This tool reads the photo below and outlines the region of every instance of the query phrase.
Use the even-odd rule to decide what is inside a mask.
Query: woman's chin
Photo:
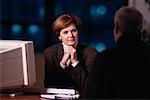
[[[74,46],[76,44],[74,43],[68,43],[68,46]]]

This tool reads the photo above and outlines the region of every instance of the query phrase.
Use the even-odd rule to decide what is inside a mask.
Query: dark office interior
[[[82,26],[80,34],[79,41],[97,49],[100,52],[106,49],[111,48],[114,46],[115,42],[113,36],[113,25],[114,27],[113,20],[114,14],[116,10],[123,6],[127,6],[132,1],[130,0],[77,0],[1,0],[0,3],[1,8],[0,21],[0,39],[9,40],[30,40],[34,42],[36,60],[37,78],[37,82],[36,86],[43,86],[43,71],[44,69],[43,50],[49,46],[54,44],[58,42],[58,41],[54,36],[51,30],[51,26],[55,19],[62,14],[67,13],[72,13],[80,17],[81,18]],[[150,35],[147,34],[149,30],[147,30],[144,35],[143,38],[147,43],[150,43]],[[147,6],[148,3],[149,4],[148,0],[143,0]],[[146,26],[144,27],[148,29],[149,29],[150,25],[150,24]],[[150,12],[150,8],[148,5],[147,8]]]

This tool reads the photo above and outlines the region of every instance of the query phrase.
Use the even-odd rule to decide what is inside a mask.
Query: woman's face
[[[78,39],[78,31],[75,25],[73,24],[65,28],[60,31],[60,34],[58,38],[64,43],[69,46],[73,46],[77,43]]]

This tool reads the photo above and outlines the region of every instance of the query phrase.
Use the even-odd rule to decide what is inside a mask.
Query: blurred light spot
[[[90,11],[91,16],[98,16],[96,10],[97,9],[96,6],[91,6]]]
[[[14,24],[11,29],[14,34],[17,34],[21,32],[22,28],[19,24]]]
[[[38,32],[39,28],[37,25],[30,25],[28,28],[28,32],[32,34],[36,34]]]
[[[63,10],[61,6],[60,5],[56,5],[55,8],[55,16],[58,16],[63,13]]]
[[[96,49],[100,52],[101,52],[106,49],[106,45],[103,43],[97,43],[95,46]]]
[[[98,17],[102,15],[105,15],[107,11],[107,9],[104,5],[100,5],[98,6],[92,5],[90,9],[90,12],[91,16]]]
[[[40,7],[39,9],[39,13],[38,11],[40,17],[44,17],[45,14],[44,7]]]
[[[102,5],[101,5],[97,7],[97,13],[100,15],[105,15],[107,11],[107,10],[106,6]]]

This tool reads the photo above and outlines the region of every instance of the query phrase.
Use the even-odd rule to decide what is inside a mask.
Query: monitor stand
[[[16,88],[12,88],[14,89],[4,89],[0,90],[0,96],[4,95],[9,96],[13,96],[11,97],[18,95],[22,95],[24,93],[18,90],[20,89]]]
[[[8,89],[4,89],[0,90],[0,95],[8,95],[12,96],[21,95],[19,94],[24,95],[30,95],[28,94],[33,95],[38,95],[42,93],[45,93],[46,89],[40,88],[34,88],[30,87],[32,88],[28,87],[28,88],[23,87],[21,88],[16,88]]]

